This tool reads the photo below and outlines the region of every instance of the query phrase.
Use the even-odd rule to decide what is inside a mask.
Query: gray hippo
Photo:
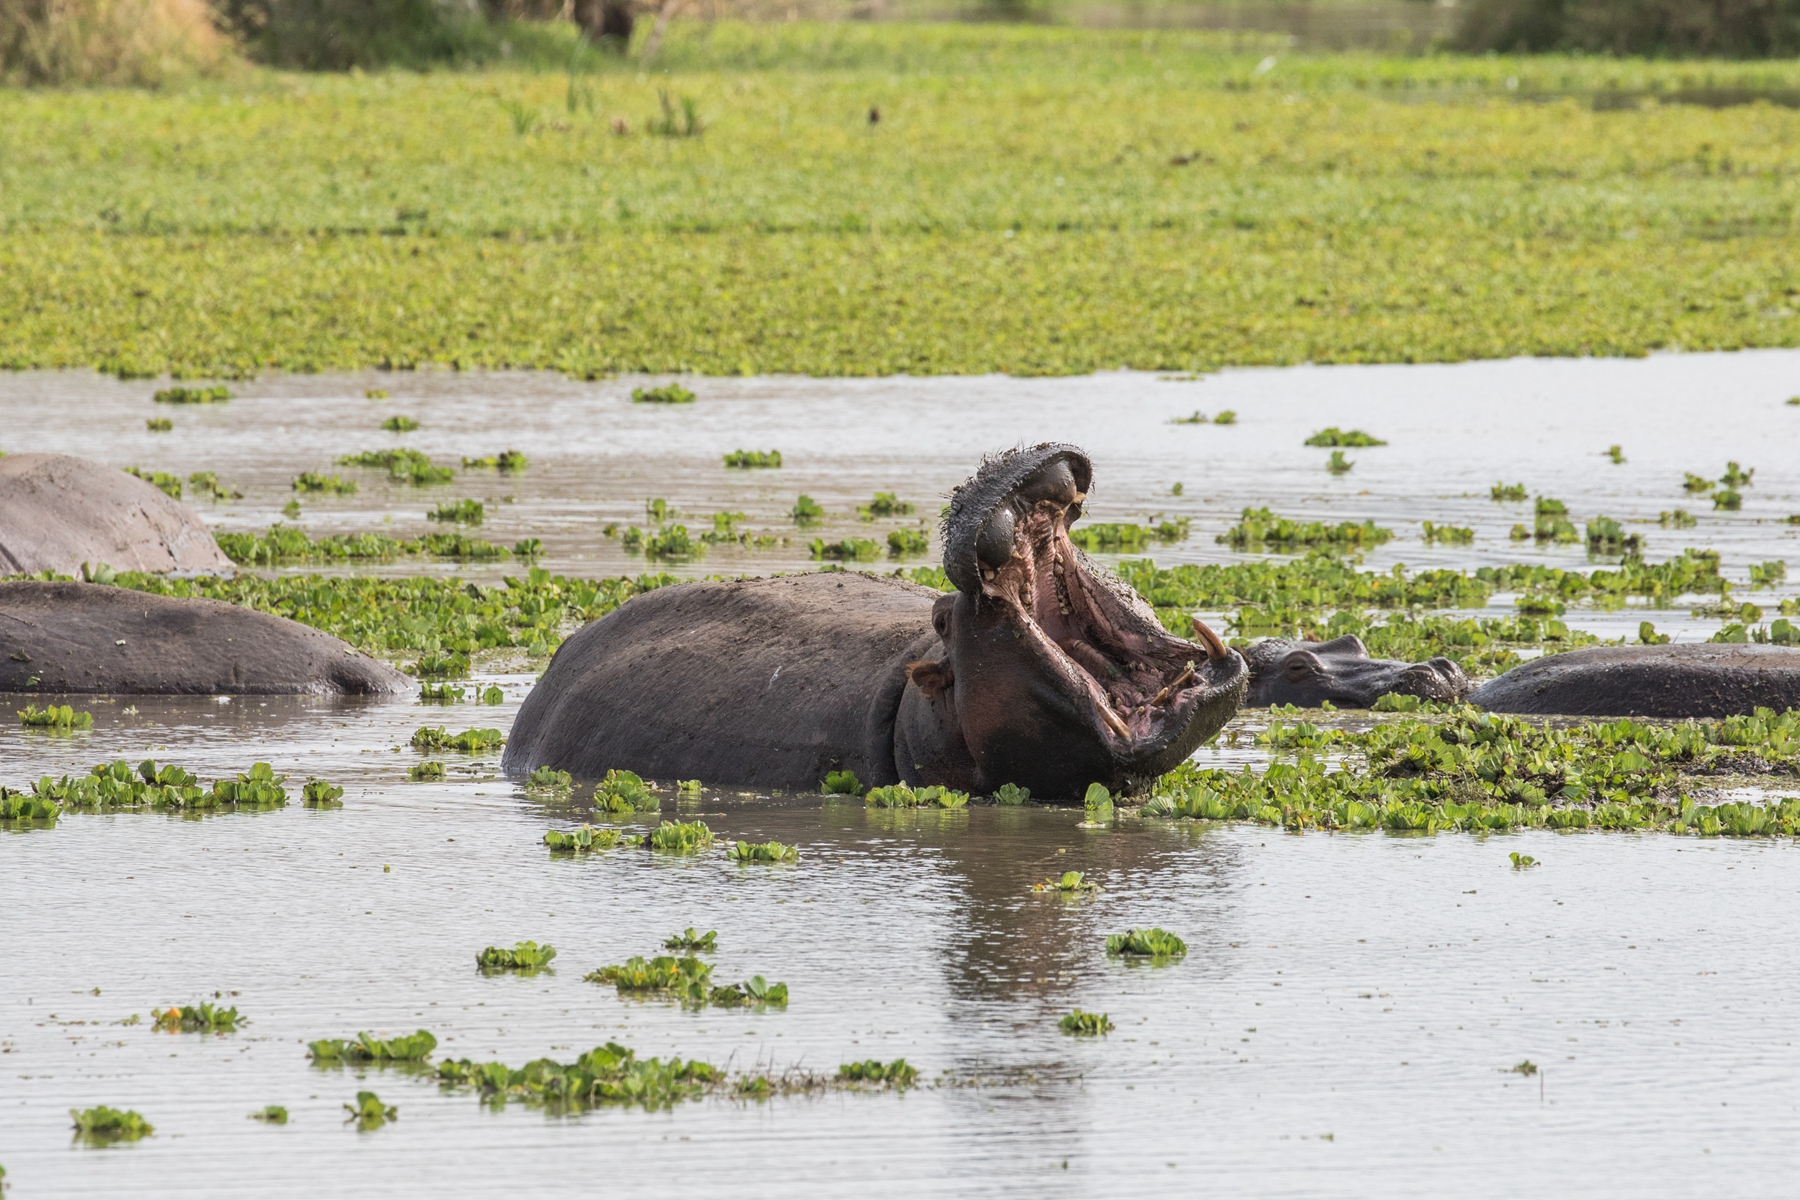
[[[211,599],[164,597],[110,586],[65,582],[16,581],[0,583],[0,692],[152,694],[339,695],[387,695],[411,689],[410,678],[330,635],[286,619]]]
[[[229,572],[234,568],[197,514],[150,484],[115,467],[65,455],[21,453],[0,458],[0,575],[41,573],[76,574],[83,563],[144,572]]]
[[[1342,707],[1370,708],[1380,696],[1393,693],[1452,703],[1463,698],[1471,684],[1459,666],[1447,658],[1435,657],[1424,663],[1372,659],[1360,638],[1350,634],[1326,642],[1310,642],[1271,638],[1255,643],[1243,651],[1252,674],[1246,706],[1292,705],[1316,708],[1323,700]]]
[[[1531,660],[1477,687],[1468,700],[1483,708],[1500,713],[1679,718],[1716,718],[1749,713],[1759,706],[1781,711],[1800,707],[1800,650],[1772,645],[1692,643],[1681,644],[1591,647]]]
[[[943,567],[957,590],[944,595],[893,579],[843,572],[672,586],[636,598],[566,640],[517,715],[503,764],[514,775],[545,765],[590,778],[617,767],[655,778],[696,778],[723,785],[812,790],[832,770],[852,770],[866,785],[937,784],[980,793],[1014,782],[1043,799],[1078,799],[1094,781],[1122,791],[1140,787],[1185,759],[1236,713],[1249,679],[1248,667],[1207,628],[1197,625],[1198,643],[1172,637],[1128,586],[1080,553],[1067,536],[1091,483],[1091,462],[1074,446],[1046,444],[992,456],[954,493],[943,526]]]

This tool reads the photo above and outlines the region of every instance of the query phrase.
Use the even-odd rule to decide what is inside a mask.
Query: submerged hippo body
[[[92,583],[0,582],[0,692],[151,694],[340,695],[387,695],[409,690],[413,683],[406,676],[332,636],[292,621],[215,600],[165,597]]]
[[[150,484],[114,467],[66,455],[27,453],[0,457],[0,575],[41,573],[76,574],[83,563],[144,572],[228,572],[234,568],[197,514]]]
[[[1201,644],[1173,638],[1127,586],[1082,556],[1067,538],[1092,478],[1087,457],[1072,446],[1041,446],[993,457],[954,495],[944,528],[944,568],[958,590],[944,595],[891,579],[836,572],[761,580],[678,585],[638,597],[567,640],[519,712],[503,763],[515,775],[546,765],[591,778],[618,767],[656,778],[698,778],[714,784],[812,790],[833,770],[853,770],[866,785],[937,784],[980,793],[1014,782],[1043,799],[1078,798],[1093,781],[1118,790],[1137,787],[1181,762],[1235,713],[1249,674],[1242,659],[1201,626]]]
[[[1385,694],[1401,694],[1450,703],[1464,698],[1470,682],[1457,664],[1439,656],[1424,663],[1371,659],[1359,637],[1348,635],[1322,643],[1270,638],[1254,644],[1243,652],[1252,673],[1246,704],[1251,706],[1292,705],[1315,708],[1324,700],[1341,707],[1369,708]]]
[[[1652,646],[1601,646],[1531,660],[1480,686],[1469,697],[1471,702],[1489,710],[1503,713],[1680,718],[1715,718],[1748,713],[1761,706],[1779,711],[1800,707],[1800,649],[1756,644],[1689,643]]]

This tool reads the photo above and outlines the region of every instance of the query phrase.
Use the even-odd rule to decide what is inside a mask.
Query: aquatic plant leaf
[[[842,1081],[856,1083],[874,1083],[900,1089],[915,1085],[919,1072],[902,1057],[886,1063],[873,1059],[842,1064],[838,1069],[837,1078]]]
[[[476,956],[478,968],[483,974],[509,971],[532,975],[546,967],[557,955],[555,948],[547,943],[541,946],[533,941],[521,941],[510,949],[491,946],[484,949]]]
[[[761,844],[754,844],[743,841],[736,841],[727,854],[733,861],[741,863],[773,863],[796,862],[799,857],[799,851],[797,847],[773,841]]]
[[[1078,1008],[1059,1020],[1058,1027],[1064,1033],[1077,1036],[1099,1036],[1110,1032],[1114,1027],[1107,1014],[1086,1012]]]
[[[102,1105],[83,1110],[69,1109],[78,1136],[95,1143],[117,1140],[136,1140],[153,1134],[155,1128],[135,1110],[122,1110]]]
[[[694,927],[690,926],[682,932],[669,935],[663,942],[664,949],[684,951],[690,953],[715,951],[717,942],[717,930],[711,930],[702,935]]]
[[[1030,799],[1030,790],[1011,783],[1005,783],[995,793],[995,801],[1002,806],[1015,806],[1022,805]]]
[[[633,403],[679,404],[693,403],[696,398],[695,393],[678,383],[671,383],[655,387],[640,387],[633,390],[632,397]]]
[[[1108,955],[1159,959],[1169,959],[1185,955],[1187,947],[1180,937],[1157,926],[1141,930],[1134,928],[1122,934],[1115,934],[1107,937],[1105,947]]]
[[[644,839],[639,835],[629,835],[620,830],[607,827],[596,827],[585,824],[575,829],[565,831],[551,830],[544,835],[543,842],[554,852],[576,853],[641,845]]]
[[[713,833],[701,820],[685,822],[664,821],[648,835],[647,842],[651,849],[681,853],[690,853],[710,845],[713,840]]]
[[[723,456],[724,466],[728,468],[757,469],[775,469],[782,467],[782,457],[779,450],[757,451],[738,449]]]
[[[1316,447],[1367,447],[1388,445],[1386,441],[1372,436],[1361,430],[1343,431],[1333,425],[1314,434],[1305,441],[1305,445]]]
[[[289,1117],[288,1111],[285,1107],[280,1105],[271,1104],[250,1114],[248,1118],[269,1124],[284,1125],[288,1123]]]
[[[863,794],[864,788],[855,772],[846,770],[828,772],[822,784],[822,793],[858,796]]]

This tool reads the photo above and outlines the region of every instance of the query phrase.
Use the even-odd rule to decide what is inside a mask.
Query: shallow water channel
[[[529,795],[497,776],[497,756],[447,756],[448,781],[409,782],[418,725],[508,727],[533,677],[513,675],[499,707],[242,699],[91,700],[95,729],[57,738],[0,723],[0,783],[151,756],[213,779],[259,761],[345,786],[344,807],[206,817],[66,814],[55,828],[1,833],[0,1158],[16,1197],[463,1194],[808,1195],[832,1188],[862,1194],[1425,1196],[1787,1194],[1800,1159],[1800,1021],[1788,982],[1800,955],[1800,863],[1790,842],[1625,834],[1286,835],[1260,827],[1128,820],[1083,829],[1079,812],[1039,807],[894,814],[817,796],[668,795],[662,816],[704,819],[720,838],[797,844],[798,864],[753,866],[633,849],[553,859],[541,835],[589,817],[580,802]],[[771,531],[802,490],[833,512],[825,537],[867,532],[852,507],[890,489],[931,513],[984,449],[1052,436],[1084,444],[1097,460],[1093,520],[1191,515],[1193,536],[1155,551],[1159,561],[1224,561],[1214,537],[1249,503],[1290,515],[1379,520],[1401,535],[1368,559],[1377,568],[1541,560],[1588,567],[1579,550],[1520,548],[1505,533],[1529,506],[1492,504],[1486,487],[1501,478],[1565,500],[1577,522],[1602,512],[1628,522],[1687,506],[1697,529],[1642,525],[1654,560],[1690,545],[1720,549],[1728,575],[1789,552],[1800,495],[1794,450],[1800,354],[1762,353],[1611,361],[1241,371],[1183,383],[1125,374],[1075,380],[700,380],[692,407],[631,406],[628,382],[437,374],[270,379],[206,410],[151,405],[152,384],[73,374],[0,376],[0,449],[65,451],[170,471],[212,470],[247,496],[207,512],[228,529],[276,520],[293,474],[396,439],[375,429],[393,411],[423,422],[405,441],[443,460],[516,446],[533,461],[519,477],[466,474],[444,489],[392,488],[368,471],[357,497],[302,505],[308,530],[425,532],[428,502],[467,495],[495,500],[483,537],[542,537],[553,569],[589,575],[644,569],[598,530],[660,495],[683,512],[742,511]],[[439,1037],[438,1058],[568,1061],[605,1040],[730,1067],[833,1071],[844,1061],[905,1056],[923,1075],[907,1094],[843,1092],[553,1116],[517,1103],[498,1111],[408,1071],[312,1067],[305,1041],[423,1028]],[[686,1010],[581,980],[689,925],[718,930],[717,981],[762,974],[791,988],[786,1010]],[[66,1110],[100,1103],[139,1110],[156,1136],[99,1150],[73,1144]],[[1106,934],[1154,923],[1184,936],[1189,954],[1169,967],[1128,966],[1102,952]],[[1718,475],[1729,458],[1758,469],[1741,513],[1705,513],[1680,492],[1684,470]],[[146,1014],[219,994],[249,1021],[225,1036],[156,1032]],[[478,974],[475,953],[527,939],[557,946],[553,971],[527,978]],[[1338,478],[1300,440],[1328,423],[1387,437]],[[796,541],[763,553],[716,548],[681,574],[810,567]],[[366,1088],[400,1110],[396,1123],[359,1134],[340,1107]],[[783,450],[780,472],[723,472],[717,455],[738,447]],[[1475,526],[1473,547],[1426,547],[1415,539],[1420,519]],[[1105,885],[1080,899],[1030,892],[1031,883],[1073,868]],[[1109,1037],[1071,1039],[1055,1021],[1074,1006],[1111,1014]],[[1569,622],[1618,634],[1640,615],[1570,611]],[[1657,625],[1700,639],[1720,623],[1665,609]],[[1230,407],[1238,425],[1166,425],[1169,416]],[[1256,760],[1247,744],[1199,752],[1208,764]],[[285,1127],[246,1118],[267,1103],[290,1109]],[[152,415],[173,416],[173,435],[141,432]],[[452,564],[398,563],[382,570],[465,570]]]

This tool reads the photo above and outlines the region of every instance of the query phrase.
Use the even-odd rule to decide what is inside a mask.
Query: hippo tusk
[[[1217,634],[1204,623],[1196,618],[1190,618],[1198,638],[1206,645],[1209,660],[1216,661],[1223,659],[1228,655],[1229,651]]]
[[[1183,687],[1195,677],[1194,664],[1190,661],[1181,675],[1166,686],[1151,700],[1150,705],[1154,707],[1163,704],[1174,692]]]
[[[1119,715],[1114,712],[1110,705],[1102,703],[1098,706],[1102,718],[1114,732],[1124,739],[1130,740],[1132,736],[1131,731]]]

